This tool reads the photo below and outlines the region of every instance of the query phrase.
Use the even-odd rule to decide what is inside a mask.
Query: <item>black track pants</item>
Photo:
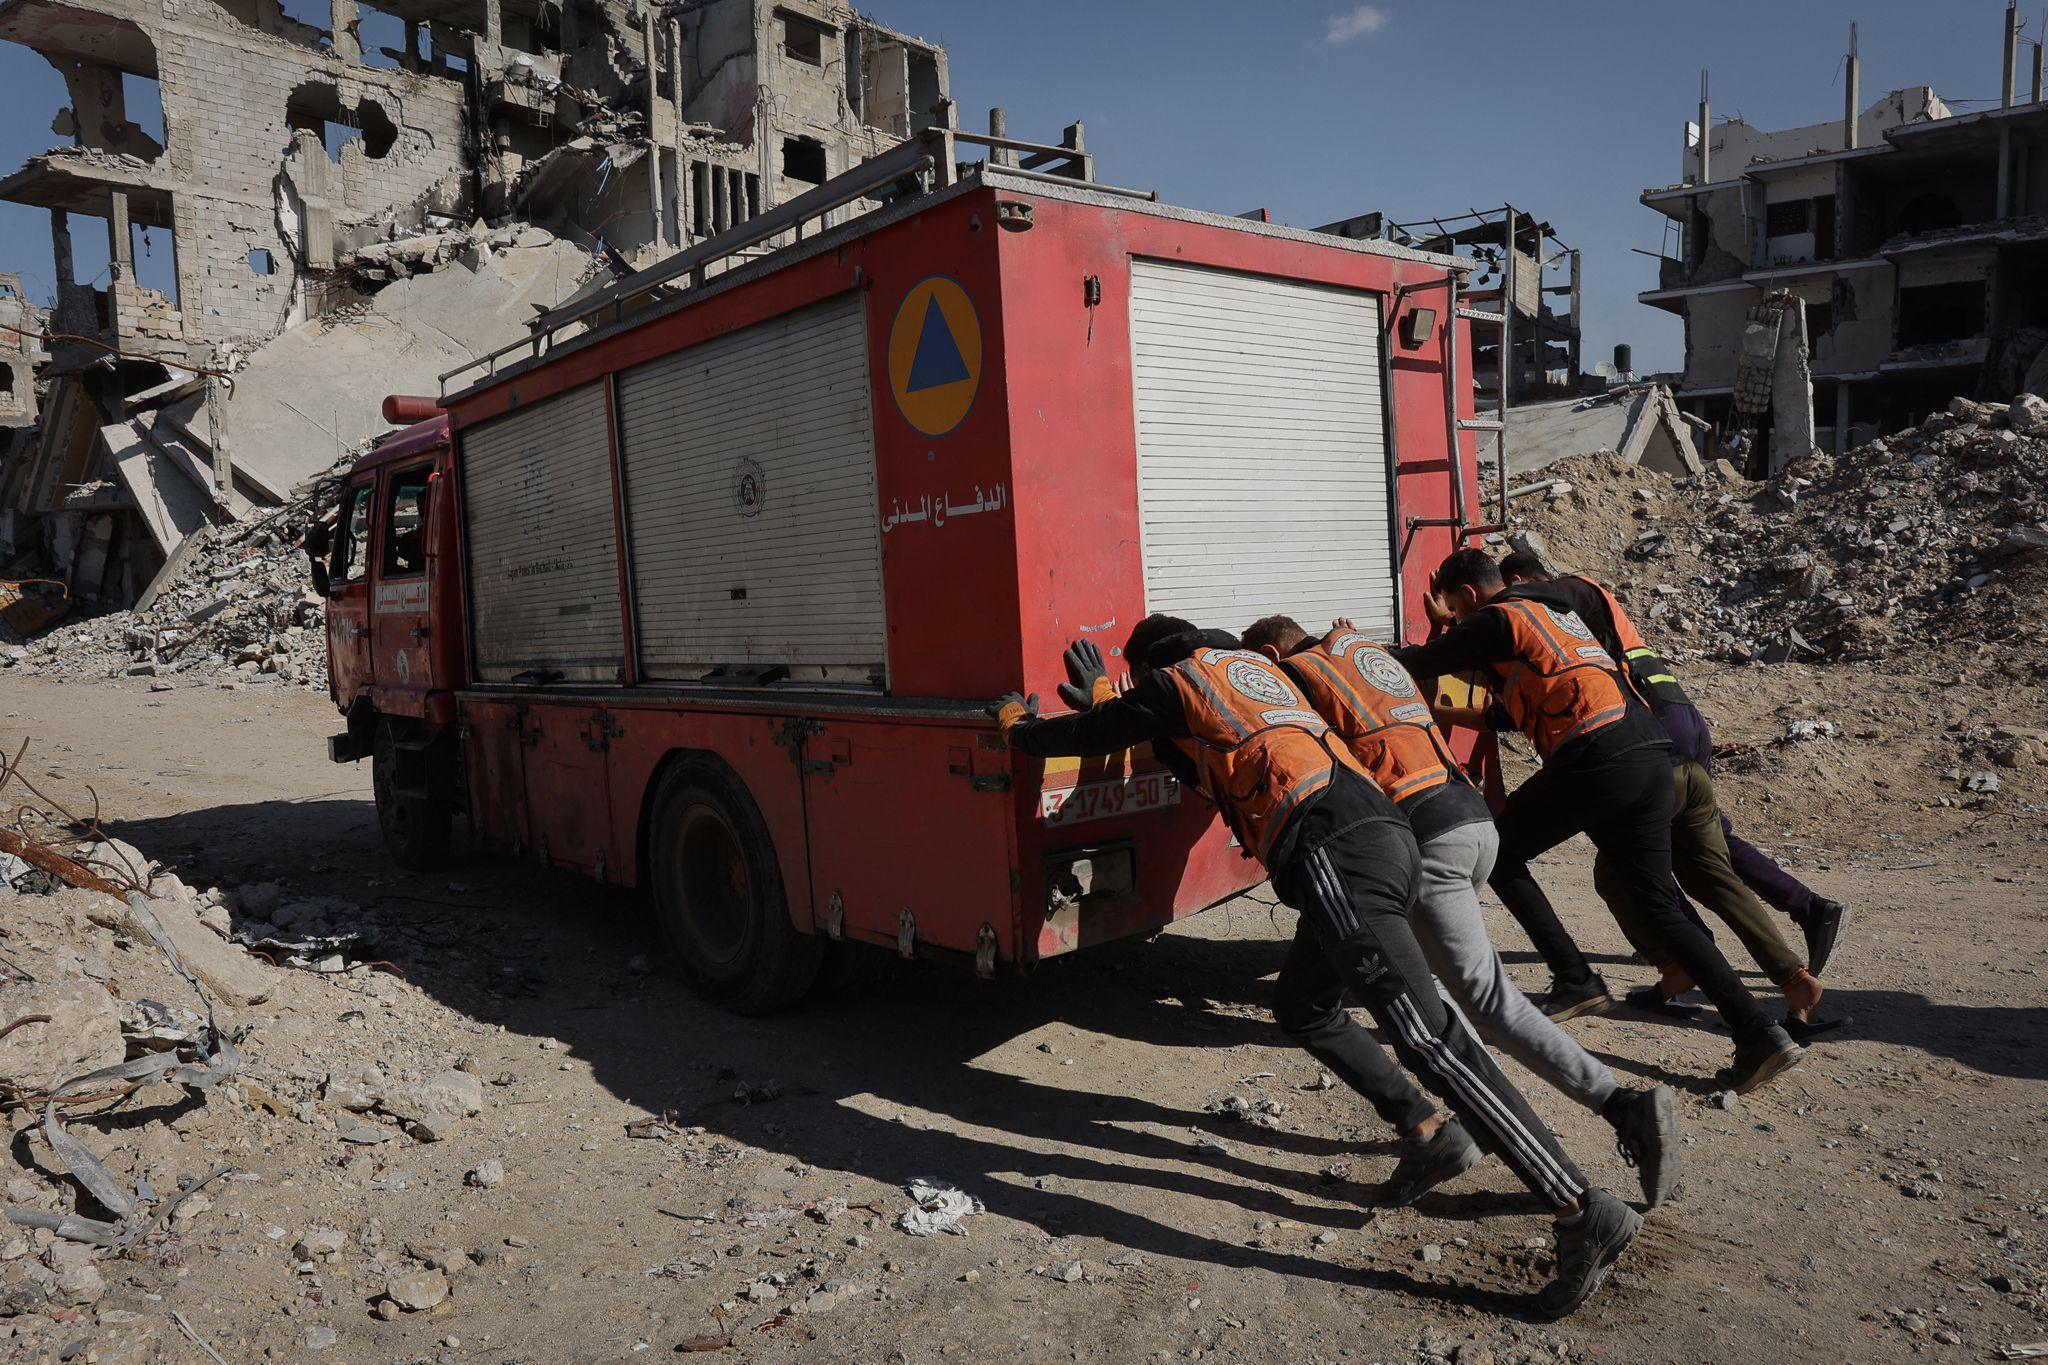
[[[1773,1024],[1697,919],[1689,917],[1673,877],[1672,828],[1675,801],[1671,763],[1663,747],[1628,750],[1584,766],[1547,764],[1510,794],[1499,822],[1501,848],[1490,883],[1561,983],[1580,984],[1591,976],[1591,968],[1532,875],[1528,861],[1582,831],[1589,837],[1649,929],[1717,1009],[1738,1043],[1750,1041]]]
[[[1320,1059],[1339,1055],[1353,1066],[1341,1072],[1390,1122],[1413,1126],[1395,1116],[1412,1112],[1414,1087],[1371,1045],[1378,1068],[1365,1061],[1364,1049],[1345,1041],[1344,995],[1365,1008],[1388,1034],[1402,1063],[1457,1113],[1478,1143],[1504,1161],[1553,1210],[1569,1204],[1587,1189],[1584,1178],[1489,1054],[1442,1000],[1406,918],[1419,881],[1420,861],[1413,838],[1404,823],[1373,821],[1350,828],[1269,868],[1276,893],[1301,915],[1301,928],[1276,986],[1275,1018]],[[1312,936],[1323,967],[1314,967],[1303,943]],[[1368,1046],[1371,1038],[1350,1024]]]

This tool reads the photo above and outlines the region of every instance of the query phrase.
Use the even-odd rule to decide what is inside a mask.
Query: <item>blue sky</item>
[[[1838,118],[1842,96],[1839,67],[1851,19],[1859,20],[1866,104],[1888,89],[1927,83],[1952,102],[1997,100],[2004,0],[1458,0],[1382,0],[1370,5],[1314,0],[1040,0],[861,0],[882,23],[946,42],[963,125],[981,127],[988,105],[1005,105],[1016,136],[1051,136],[1075,117],[1085,121],[1101,179],[1158,190],[1171,202],[1232,212],[1265,206],[1278,221],[1310,226],[1378,208],[1403,219],[1513,203],[1548,220],[1584,257],[1588,368],[1619,340],[1634,343],[1638,368],[1674,368],[1683,356],[1677,320],[1633,300],[1654,281],[1655,264],[1630,248],[1658,249],[1664,220],[1635,201],[1643,188],[1676,181],[1683,126],[1694,110],[1700,68],[1711,71],[1715,111],[1774,129]],[[0,43],[0,170],[60,141],[46,129],[66,97],[55,71],[27,49]],[[47,294],[51,281],[47,214],[0,203],[0,269],[20,270],[33,297]],[[80,275],[102,268],[105,252],[77,232]],[[143,267],[145,281],[168,255],[159,244]],[[2039,6],[2027,13],[2029,36],[2042,34]],[[286,0],[288,12],[312,10],[311,0]]]

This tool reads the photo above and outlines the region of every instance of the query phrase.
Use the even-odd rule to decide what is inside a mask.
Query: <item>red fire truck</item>
[[[1316,624],[1343,613],[1384,639],[1416,631],[1425,570],[1477,529],[1470,392],[1459,381],[1462,262],[1397,246],[1184,209],[1093,181],[1085,152],[940,129],[893,149],[766,215],[537,319],[530,339],[444,378],[443,398],[387,403],[390,419],[422,418],[357,462],[314,575],[326,594],[333,695],[348,724],[329,744],[336,762],[372,758],[377,808],[390,851],[406,866],[431,864],[461,816],[482,846],[650,892],[659,920],[695,983],[734,1009],[769,1010],[801,997],[832,940],[963,959],[986,975],[1171,922],[1241,892],[1262,873],[1146,753],[1041,764],[1007,752],[981,708],[1012,688],[1052,698],[1069,640],[1096,639],[1112,663],[1131,624],[1155,610],[1234,630],[1273,610]],[[989,145],[988,162],[958,166],[956,141]]]

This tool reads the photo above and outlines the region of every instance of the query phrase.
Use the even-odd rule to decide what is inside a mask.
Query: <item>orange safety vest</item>
[[[1655,650],[1648,646],[1612,592],[1595,580],[1581,578],[1583,582],[1594,588],[1604,600],[1627,666],[1624,675],[1644,701],[1654,708],[1669,703],[1690,703],[1669,665]]]
[[[1446,747],[1414,680],[1387,650],[1361,633],[1344,631],[1287,657],[1283,666],[1385,794],[1395,801],[1451,783],[1460,766]]]
[[[1274,662],[1252,651],[1209,648],[1163,670],[1180,694],[1192,739],[1176,741],[1197,767],[1202,792],[1218,806],[1246,856],[1263,859],[1293,814],[1330,783],[1339,764],[1358,770],[1346,749],[1326,743],[1330,727]]]
[[[1569,741],[1623,719],[1627,703],[1616,676],[1617,664],[1576,612],[1560,610],[1538,601],[1513,598],[1493,601],[1490,608],[1501,611],[1509,624],[1513,658],[1490,666],[1501,680],[1501,700],[1512,720],[1545,759]]]

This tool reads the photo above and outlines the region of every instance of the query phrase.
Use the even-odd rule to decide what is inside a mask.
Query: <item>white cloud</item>
[[[1365,4],[1334,16],[1329,20],[1325,41],[1331,44],[1344,43],[1358,37],[1376,32],[1387,23],[1389,16],[1386,11],[1375,5]]]

